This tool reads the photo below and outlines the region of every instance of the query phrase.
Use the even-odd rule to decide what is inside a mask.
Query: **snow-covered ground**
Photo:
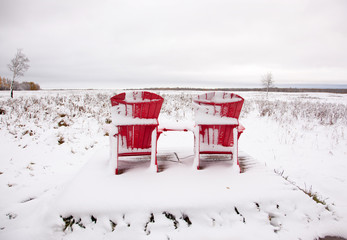
[[[62,91],[15,92],[15,98],[10,100],[8,92],[0,92],[0,239],[210,239],[312,239],[329,235],[347,237],[347,126],[347,95],[322,93],[271,93],[267,101],[263,92],[239,92],[246,101],[239,121],[247,128],[239,142],[241,162],[249,164],[244,173],[238,174],[229,156],[205,156],[202,160],[202,171],[193,169],[194,135],[190,132],[166,132],[161,135],[158,142],[158,154],[159,174],[149,171],[149,158],[124,158],[119,162],[122,174],[115,176],[109,169],[109,143],[103,127],[111,120],[109,98],[117,92],[110,90],[75,90]],[[201,92],[187,92],[161,91],[160,95],[165,99],[159,119],[161,125],[170,126],[194,125],[191,97]]]

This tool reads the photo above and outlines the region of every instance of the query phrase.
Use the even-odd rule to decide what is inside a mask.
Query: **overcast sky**
[[[268,72],[272,72],[276,84],[347,84],[347,0],[224,0],[115,0],[111,1],[61,0],[0,0],[0,76],[11,78],[11,73],[6,66],[14,56],[18,48],[22,48],[24,52],[30,60],[30,70],[18,81],[33,81],[39,83],[42,88],[113,88],[158,86],[231,87],[260,86],[261,76]]]

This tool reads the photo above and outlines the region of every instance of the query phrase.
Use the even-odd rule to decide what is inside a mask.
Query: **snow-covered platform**
[[[336,216],[322,205],[317,203],[296,187],[261,164],[254,158],[241,151],[240,156],[241,174],[237,170],[229,155],[205,155],[201,160],[201,170],[193,169],[193,134],[189,132],[170,132],[162,134],[158,147],[158,163],[161,170],[157,173],[149,170],[150,158],[123,157],[120,161],[120,175],[115,175],[109,165],[109,149],[107,145],[101,146],[75,176],[38,199],[29,200],[17,206],[12,212],[20,212],[20,216],[13,219],[15,228],[8,226],[1,236],[5,239],[14,239],[25,235],[29,239],[118,239],[260,239],[305,239],[312,240],[322,234],[320,226],[334,225]]]
[[[218,156],[206,155],[202,160],[202,169],[198,171],[192,167],[193,161],[193,154],[189,145],[189,133],[172,132],[163,137],[165,142],[180,139],[179,134],[187,134],[183,140],[177,143],[181,148],[166,143],[159,147],[158,161],[160,168],[159,174],[149,170],[149,158],[127,158],[120,161],[121,174],[117,176],[109,169],[109,154],[106,146],[98,152],[82,169],[71,182],[65,185],[51,203],[49,216],[51,227],[64,228],[70,239],[79,239],[83,237],[98,236],[102,231],[106,240],[117,236],[128,239],[193,239],[228,239],[234,237],[241,239],[277,239],[282,237],[286,239],[314,239],[319,231],[319,226],[334,223],[335,216],[322,205],[317,203],[299,189],[258,162],[246,153],[240,152],[240,159],[243,173],[237,173],[229,156]]]

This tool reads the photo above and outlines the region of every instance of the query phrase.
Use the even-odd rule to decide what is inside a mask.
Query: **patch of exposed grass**
[[[305,186],[305,189],[304,189],[300,187],[294,182],[290,180],[289,181],[289,177],[284,175],[284,170],[282,171],[276,170],[275,168],[274,172],[278,175],[280,176],[291,184],[298,188],[301,191],[307,195],[314,201],[318,204],[320,204],[324,205],[327,210],[330,211],[329,207],[324,199],[318,193],[313,191],[312,189],[312,185],[308,190]]]

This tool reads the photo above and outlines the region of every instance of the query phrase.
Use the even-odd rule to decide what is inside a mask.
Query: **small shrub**
[[[86,228],[83,223],[82,224],[81,217],[76,223],[78,226],[85,229]]]
[[[234,209],[235,211],[239,216],[240,214],[237,208],[235,206]]]
[[[29,134],[29,136],[33,136],[34,134],[35,133],[31,130],[27,130],[22,133],[23,136],[27,134]]]
[[[59,136],[58,143],[58,145],[60,145],[64,143],[65,141],[63,136]]]
[[[73,225],[76,224],[80,227],[83,228],[85,228],[84,224],[82,222],[80,217],[78,221],[77,222],[71,214],[70,216],[66,217],[64,217],[60,216],[64,222],[65,224],[64,228],[63,226],[63,231],[67,231],[65,230],[70,229],[72,232],[73,230]]]
[[[97,222],[97,218],[95,218],[92,214],[91,219],[91,220],[94,224],[95,223]]]
[[[16,218],[17,216],[17,214],[13,213],[7,213],[6,216],[11,220]]]
[[[172,214],[168,212],[163,212],[163,213],[165,216],[167,218],[172,221],[173,221],[173,224],[176,230],[178,227],[179,223],[176,219],[176,217]]]
[[[72,226],[75,222],[75,219],[74,221],[73,216],[65,217],[65,218],[61,216],[60,216],[63,220],[65,224],[65,227],[64,225],[63,231],[66,231],[69,227],[71,230],[72,232],[73,230]]]
[[[148,236],[150,233],[150,231],[148,229],[148,224],[150,223],[154,223],[155,222],[154,215],[152,212],[148,221],[145,225],[144,229],[144,233],[145,231]]]
[[[85,107],[81,106],[79,106],[78,109],[79,112],[86,112],[86,111]]]
[[[109,220],[111,225],[112,233],[114,231],[117,225],[117,223],[116,223],[111,220]]]
[[[192,224],[192,223],[189,217],[187,216],[189,215],[183,214],[182,217],[183,220],[187,223],[188,227]]]
[[[58,127],[63,127],[61,126],[67,127],[70,125],[68,124],[62,119],[62,120],[58,122]]]
[[[234,209],[237,215],[240,215],[243,219],[243,223],[246,223],[245,217],[242,215],[236,207],[235,205]]]

